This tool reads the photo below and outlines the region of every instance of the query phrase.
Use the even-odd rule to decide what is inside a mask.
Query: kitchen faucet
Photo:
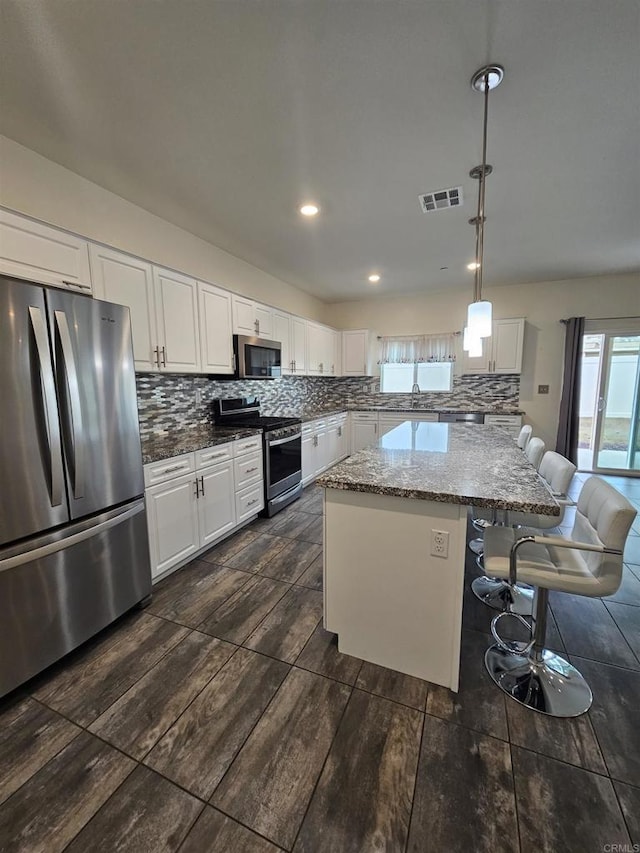
[[[421,394],[420,388],[418,383],[414,383],[412,387],[411,394],[411,409],[416,408],[415,394]]]

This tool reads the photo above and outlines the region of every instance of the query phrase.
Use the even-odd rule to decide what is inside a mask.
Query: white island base
[[[458,691],[467,514],[467,507],[463,505],[353,491],[324,488],[324,628],[338,635],[339,651],[446,687]],[[431,555],[433,530],[449,532],[447,558]]]

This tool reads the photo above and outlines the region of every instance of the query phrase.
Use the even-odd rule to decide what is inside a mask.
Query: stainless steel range
[[[242,398],[221,398],[214,400],[214,416],[216,424],[230,426],[243,426],[263,429],[263,445],[265,465],[265,508],[262,514],[271,517],[299,498],[302,492],[301,472],[302,444],[301,419],[289,417],[270,417],[260,415],[260,401],[256,396]]]

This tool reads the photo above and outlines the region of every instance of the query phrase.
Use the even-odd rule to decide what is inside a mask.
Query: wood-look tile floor
[[[133,612],[3,702],[0,711],[0,850],[5,851],[131,851],[135,853],[256,853],[279,850],[314,853],[533,851],[600,852],[608,845],[640,844],[640,526],[634,528],[622,588],[610,599],[592,601],[571,596],[552,596],[548,644],[568,655],[587,677],[595,695],[591,712],[575,720],[556,720],[528,711],[498,692],[482,666],[492,613],[467,593],[464,602],[461,687],[459,694],[337,652],[336,638],[322,629],[322,491],[312,486],[294,506],[271,520],[260,519],[158,585],[148,609]],[[625,493],[640,502],[640,485],[630,484]],[[477,573],[470,555],[466,567],[467,581]]]

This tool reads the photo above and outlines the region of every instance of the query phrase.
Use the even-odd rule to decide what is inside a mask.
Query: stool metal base
[[[484,550],[484,539],[479,537],[469,541],[468,546],[471,551],[477,556],[482,555]]]
[[[579,716],[588,710],[592,702],[592,694],[589,686],[580,672],[563,658],[550,650],[545,649],[538,653],[527,656],[510,654],[494,644],[485,652],[485,665],[492,679],[501,690],[522,705],[549,716],[567,718]]]
[[[495,610],[504,611],[508,610],[522,616],[531,616],[533,612],[533,590],[519,585],[512,587],[504,580],[482,576],[474,579],[471,585],[474,595],[485,604]]]

